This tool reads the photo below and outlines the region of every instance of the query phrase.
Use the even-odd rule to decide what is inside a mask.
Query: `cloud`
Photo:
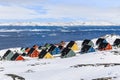
[[[43,17],[47,17],[51,18],[49,17],[58,18],[67,17],[74,18],[78,18],[79,16],[79,18],[83,17],[88,18],[109,18],[107,17],[112,18],[118,16],[120,13],[120,11],[116,8],[110,8],[102,9],[93,7],[79,6],[65,5],[56,5],[58,6],[50,5],[52,6],[48,5],[50,6],[45,6],[45,7],[47,11],[47,14]]]
[[[23,7],[15,6],[0,6],[0,19],[28,19],[37,18],[37,16],[38,14],[33,10],[28,9]]]
[[[65,4],[64,1],[58,2],[54,0],[50,1],[50,0],[19,0],[0,0],[2,5],[0,7],[0,19],[5,19],[10,20],[14,19],[19,20],[27,20],[27,19],[32,21],[33,20],[37,19],[38,20],[46,19],[47,21],[48,19],[55,20],[61,20],[59,21],[66,19],[66,20],[70,19],[75,21],[82,19],[95,21],[94,20],[102,21],[119,22],[120,18],[120,13],[119,6],[110,6],[110,5],[106,7],[99,7],[103,5],[95,6],[91,6],[92,2],[90,5],[86,6],[88,4],[89,4],[88,2],[83,4],[84,5],[78,5],[83,3],[82,2],[81,0],[80,3],[75,2],[74,1],[74,5],[71,0],[70,4],[66,0]],[[75,3],[76,3],[78,4],[76,6]],[[93,2],[95,1],[93,0],[92,0]],[[58,4],[55,4],[56,3]]]
[[[15,5],[30,5],[28,6],[33,5],[39,4],[46,1],[47,0],[0,0],[0,4],[7,5],[12,5],[10,4]]]

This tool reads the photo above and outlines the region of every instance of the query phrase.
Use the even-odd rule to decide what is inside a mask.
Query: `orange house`
[[[102,50],[100,51],[105,50],[111,50],[112,48],[112,46],[108,43],[102,43],[98,46],[98,50]]]
[[[38,57],[39,53],[36,49],[33,48],[32,47],[28,53],[28,56],[33,57]]]

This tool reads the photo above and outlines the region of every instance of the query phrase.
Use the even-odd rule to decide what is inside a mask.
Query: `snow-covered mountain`
[[[17,79],[17,78],[14,80],[92,80],[98,78],[111,78],[108,80],[120,80],[120,48],[113,48],[112,50],[104,51],[98,51],[90,53],[84,54],[75,53],[78,54],[74,57],[66,58],[62,59],[59,57],[58,57],[51,59],[47,59],[29,58],[27,56],[25,61],[0,61],[0,80],[13,80],[12,77],[8,76],[8,74],[12,74],[20,76],[24,78],[25,79]],[[107,38],[106,39],[110,44],[114,44],[113,43],[116,38],[120,38],[120,36],[118,35],[106,35],[101,37]],[[76,41],[80,49],[82,41]],[[0,53],[1,57],[3,54],[7,49],[5,50],[1,50]],[[11,50],[19,50],[19,48],[11,48]],[[96,39],[93,39],[91,40],[95,43],[97,39],[96,37]],[[103,80],[101,79],[100,79],[98,80]]]
[[[107,26],[120,25],[118,24],[117,24],[109,22],[52,22],[46,23],[48,22],[44,23],[46,22],[12,22],[14,23],[10,22],[8,23],[0,23],[0,26]]]

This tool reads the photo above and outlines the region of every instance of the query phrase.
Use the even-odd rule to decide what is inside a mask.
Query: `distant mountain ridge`
[[[47,22],[49,23],[45,22],[11,22],[7,23],[0,23],[0,26],[119,26],[119,24],[112,23],[110,22]]]

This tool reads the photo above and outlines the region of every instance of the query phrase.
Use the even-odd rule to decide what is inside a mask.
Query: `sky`
[[[0,22],[67,22],[84,21],[103,21],[115,23],[120,23],[120,0],[0,0]]]

